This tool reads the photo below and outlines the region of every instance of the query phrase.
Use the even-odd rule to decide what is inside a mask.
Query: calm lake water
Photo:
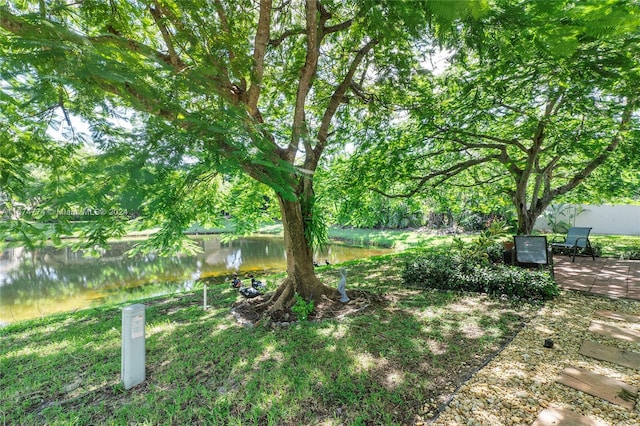
[[[98,258],[87,257],[84,252],[48,247],[31,251],[22,248],[8,249],[0,257],[0,325],[18,321],[110,303],[116,303],[193,289],[196,279],[206,279],[212,285],[229,279],[232,273],[237,272],[242,276],[253,272],[259,280],[262,274],[284,271],[286,267],[284,242],[282,238],[266,237],[243,238],[224,243],[216,235],[194,238],[202,250],[200,254],[162,257],[152,255],[129,257],[125,255],[135,242],[116,242]],[[316,254],[317,263],[324,264],[325,260],[334,263],[388,253],[390,249],[351,247],[339,244],[330,244],[325,252]]]

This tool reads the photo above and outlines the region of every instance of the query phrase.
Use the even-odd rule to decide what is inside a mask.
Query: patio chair
[[[539,267],[548,266],[550,269],[552,277],[554,276],[553,257],[551,256],[546,236],[537,236],[522,235],[518,236],[514,236],[514,247],[515,265],[523,267]]]
[[[568,252],[568,254],[573,255],[572,261],[575,262],[575,258],[578,251],[585,253],[587,251],[595,262],[595,256],[589,239],[589,235],[592,228],[590,227],[571,227],[569,230],[563,242],[555,242],[553,239],[551,245],[552,249],[557,249],[563,252]]]

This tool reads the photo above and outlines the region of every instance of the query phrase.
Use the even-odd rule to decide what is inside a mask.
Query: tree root
[[[234,314],[239,322],[245,324],[256,324],[264,321],[264,325],[296,322],[296,315],[291,309],[294,304],[294,296],[293,282],[280,286],[276,292],[266,294],[260,298],[246,299],[239,302],[234,306]],[[384,305],[389,301],[384,296],[361,290],[352,290],[348,292],[351,301],[347,303],[340,302],[338,298],[332,298],[325,296],[314,297],[315,306],[314,310],[309,316],[310,321],[319,321],[333,319],[340,320],[350,315],[357,314],[373,306]]]

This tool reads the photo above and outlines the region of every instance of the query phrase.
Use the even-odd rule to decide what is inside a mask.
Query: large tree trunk
[[[517,226],[517,235],[530,235],[532,232],[536,221],[538,217],[546,207],[542,208],[539,199],[535,206],[527,206],[527,198],[526,185],[519,182],[516,186],[516,191],[514,195],[514,204],[516,209],[518,225]]]
[[[270,305],[267,311],[271,312],[284,309],[292,305],[294,293],[298,293],[307,300],[319,301],[323,295],[332,298],[339,298],[339,294],[336,288],[326,286],[316,277],[313,262],[313,253],[311,245],[305,238],[303,215],[300,201],[289,201],[279,197],[279,200],[283,223],[287,265],[287,276],[267,303]]]
[[[530,235],[532,232],[538,215],[534,215],[526,208],[519,204],[517,207],[517,216],[518,220],[517,233],[519,235]]]
[[[542,214],[547,207],[549,203],[543,201],[543,199],[538,199],[534,206],[527,207],[526,193],[522,194],[516,194],[514,202],[516,209],[518,223],[517,228],[517,235],[531,235],[532,232],[538,217]],[[550,198],[546,195],[545,200]]]

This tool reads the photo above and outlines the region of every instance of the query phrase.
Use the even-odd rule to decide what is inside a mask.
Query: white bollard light
[[[129,389],[143,382],[146,376],[145,351],[145,304],[133,304],[122,309],[122,341],[121,374],[122,381],[125,389]]]
[[[206,310],[208,306],[207,305],[207,286],[205,283],[203,293],[203,309]]]

